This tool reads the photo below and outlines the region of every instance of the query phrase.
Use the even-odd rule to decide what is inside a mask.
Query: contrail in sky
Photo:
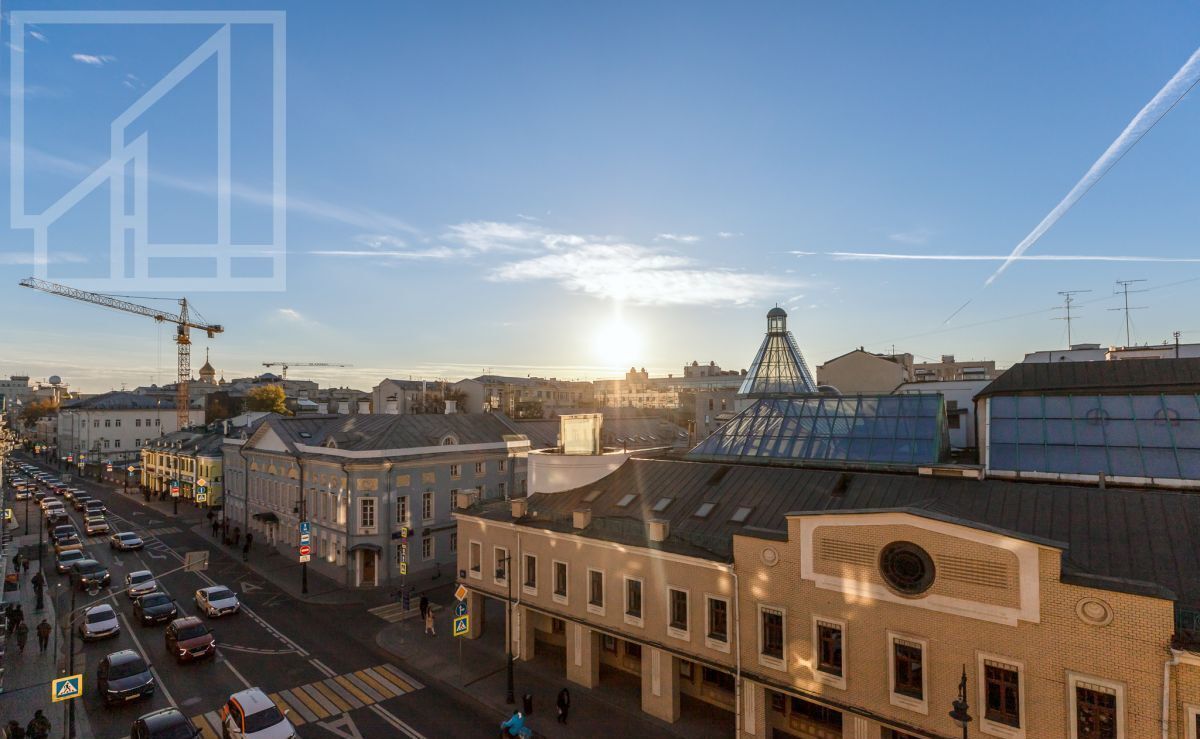
[[[990,285],[1015,261],[1031,247],[1080,199],[1165,115],[1200,81],[1200,49],[1198,49],[1167,83],[1139,112],[1116,139],[1058,204],[1014,249],[1007,259],[987,280],[985,285]]]

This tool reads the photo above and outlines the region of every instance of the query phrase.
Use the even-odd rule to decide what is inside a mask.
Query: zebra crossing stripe
[[[351,710],[352,706],[348,702],[344,700],[329,686],[327,681],[323,681],[312,684],[327,700],[338,708],[338,712],[345,712]]]
[[[399,694],[395,687],[385,681],[382,682],[371,673],[369,667],[354,673],[371,687],[383,696],[383,699],[387,699]]]
[[[369,674],[376,678],[376,680],[395,689],[398,689],[401,694],[411,692],[412,688],[386,670],[381,667],[368,669]]]
[[[390,696],[382,695],[355,673],[348,673],[345,677],[356,685],[366,694],[372,698],[371,702],[380,702]]]
[[[316,688],[315,683],[300,687],[307,695],[324,709],[328,715],[341,713],[341,710],[331,702]]]
[[[313,722],[318,718],[302,701],[289,690],[279,690],[280,697],[291,707],[293,712],[302,716],[306,722]]]
[[[364,705],[368,705],[375,702],[351,682],[346,676],[339,675],[334,678],[334,680],[349,691]]]
[[[379,665],[379,669],[385,670],[399,678],[411,686],[410,690],[418,690],[424,687],[424,685],[411,676],[389,663]]]
[[[322,683],[327,687],[332,690],[348,704],[354,709],[360,708],[366,705],[361,702],[345,688],[337,682],[336,678],[331,678]]]
[[[289,719],[294,725],[298,726],[304,724],[305,720],[302,716],[292,712],[291,706],[277,693],[273,693],[268,696],[276,705],[281,712],[286,712],[290,714]]]

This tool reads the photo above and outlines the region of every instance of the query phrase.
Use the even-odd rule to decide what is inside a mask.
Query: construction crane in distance
[[[350,364],[319,362],[290,362],[276,361],[274,362],[262,362],[263,366],[269,368],[276,366],[281,366],[281,378],[287,379],[287,371],[289,367],[332,367],[345,368],[354,366]]]
[[[190,403],[188,387],[190,380],[190,329],[196,329],[205,332],[210,339],[223,331],[223,326],[192,322],[189,317],[189,305],[186,298],[177,299],[180,307],[178,314],[125,301],[116,296],[90,292],[30,277],[20,281],[19,285],[52,294],[152,318],[157,321],[176,324],[176,342],[178,349],[176,399],[176,410],[179,430],[185,429],[189,424],[189,413]]]

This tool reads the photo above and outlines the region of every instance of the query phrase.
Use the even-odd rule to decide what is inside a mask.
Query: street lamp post
[[[948,714],[962,729],[962,735],[963,739],[968,739],[968,728],[970,723],[973,719],[969,713],[969,706],[966,693],[967,689],[967,678],[964,664],[960,681],[958,698],[952,702],[953,710]]]
[[[514,677],[514,657],[512,649],[512,588],[511,555],[506,554],[502,561],[504,570],[498,570],[495,576],[500,577],[502,572],[508,588],[508,595],[506,603],[506,660],[506,703],[515,704]]]

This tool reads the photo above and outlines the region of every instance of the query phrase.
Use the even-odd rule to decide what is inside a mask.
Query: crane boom
[[[188,426],[190,401],[188,390],[190,379],[190,329],[202,330],[211,338],[224,331],[221,325],[196,323],[190,320],[188,312],[188,302],[186,298],[179,299],[180,311],[176,314],[129,302],[114,296],[86,291],[30,277],[20,281],[19,285],[48,293],[151,318],[159,322],[168,322],[176,325],[176,341],[178,348],[176,397],[178,429],[182,430]]]

